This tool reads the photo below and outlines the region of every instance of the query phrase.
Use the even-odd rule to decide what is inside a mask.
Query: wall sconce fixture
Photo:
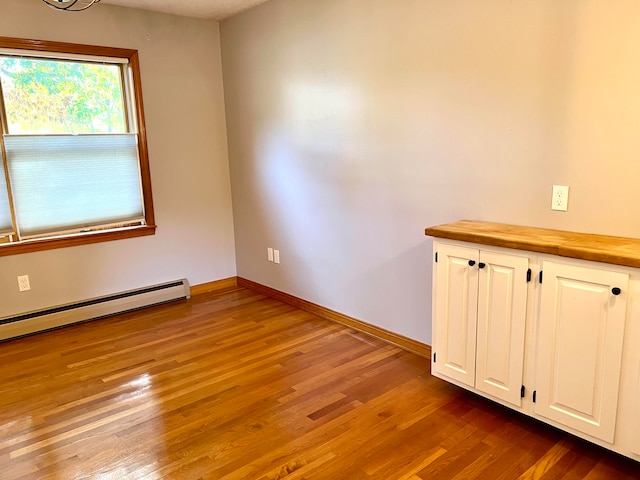
[[[80,11],[84,10],[88,8],[94,4],[99,2],[101,0],[44,0],[42,1],[50,7],[58,10],[73,11]]]

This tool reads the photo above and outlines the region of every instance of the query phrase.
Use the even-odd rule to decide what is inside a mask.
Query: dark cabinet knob
[[[469,260],[468,263],[468,265],[472,267],[474,266],[476,262],[473,260]]]
[[[482,262],[481,261],[478,265],[478,266],[480,269],[484,269],[486,266],[486,264]]]
[[[621,293],[621,289],[617,287],[613,287],[615,288],[612,288],[611,293],[616,296],[620,295]]]

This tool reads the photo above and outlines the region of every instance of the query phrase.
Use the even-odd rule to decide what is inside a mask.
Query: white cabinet
[[[510,254],[486,249],[481,249],[442,242],[437,244],[438,261],[434,274],[435,293],[434,304],[432,372],[437,376],[450,379],[517,406],[521,406],[521,399],[525,338],[525,326],[527,299],[527,279],[529,268],[529,258],[525,255]]]
[[[613,443],[616,421],[624,336],[629,274],[549,261],[544,261],[542,265],[543,277],[540,306],[535,386],[536,392],[535,413],[605,441]]]
[[[425,229],[426,234],[435,237],[434,248],[438,255],[433,278],[433,344],[432,373],[436,376],[618,453],[640,461],[640,239],[595,235],[484,222],[461,221]],[[531,283],[522,282],[530,268]],[[522,386],[525,396],[519,396]]]

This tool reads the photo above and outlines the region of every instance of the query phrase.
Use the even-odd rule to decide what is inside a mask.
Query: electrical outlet
[[[280,255],[279,250],[274,250],[274,261],[276,264],[280,264]]]
[[[269,247],[267,249],[267,257],[269,262],[273,262],[274,260],[274,252],[273,248]]]
[[[29,276],[27,275],[17,276],[19,291],[21,292],[28,291],[32,288],[30,286]]]
[[[559,211],[567,211],[568,206],[569,186],[564,186],[554,185],[552,193],[552,202],[551,209]]]

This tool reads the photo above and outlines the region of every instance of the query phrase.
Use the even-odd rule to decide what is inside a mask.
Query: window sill
[[[0,257],[5,256],[22,254],[54,249],[85,245],[151,235],[155,235],[156,225],[146,225],[114,230],[84,233],[61,237],[29,240],[15,243],[4,244],[0,245]]]

